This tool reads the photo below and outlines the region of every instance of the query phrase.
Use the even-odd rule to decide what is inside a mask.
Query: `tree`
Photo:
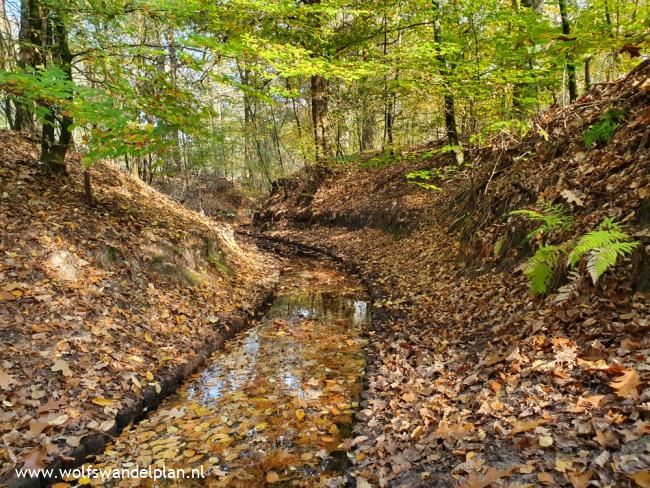
[[[572,104],[577,98],[577,90],[576,69],[573,55],[570,48],[566,54],[567,85],[569,96],[569,100]],[[569,42],[574,40],[571,36],[571,28],[567,6],[567,0],[558,0],[560,12],[562,31],[563,36],[561,41]]]

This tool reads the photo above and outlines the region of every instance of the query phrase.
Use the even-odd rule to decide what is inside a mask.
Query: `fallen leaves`
[[[531,420],[527,420],[517,421],[513,426],[511,431],[511,435],[515,435],[519,433],[534,429],[541,425],[548,423],[547,419],[535,419]]]
[[[0,135],[0,159],[2,248],[0,252],[0,440],[0,479],[20,462],[21,455],[43,444],[50,453],[47,462],[64,453],[56,453],[57,446],[65,449],[92,432],[113,432],[117,412],[130,406],[149,388],[161,393],[163,380],[225,332],[225,323],[246,316],[268,292],[278,277],[272,260],[235,238],[230,227],[189,211],[108,165],[98,164],[93,169],[93,189],[98,200],[108,205],[102,213],[80,203],[77,184],[83,179],[79,154],[71,153],[67,164],[71,177],[64,186],[42,176],[36,145],[4,130]],[[153,268],[151,260],[160,254],[169,264],[176,258],[179,271],[204,267],[200,275],[209,279],[205,285],[192,285]],[[223,257],[231,269],[227,277],[207,263],[205,256],[205,242]],[[141,384],[141,390],[125,375],[131,372]],[[178,248],[187,258],[174,254]],[[203,317],[214,317],[211,324]]]
[[[634,370],[628,370],[608,384],[615,390],[617,395],[624,398],[629,397],[635,400],[639,398],[637,388],[641,384],[639,374]]]
[[[271,471],[267,473],[265,478],[267,483],[275,483],[279,481],[280,479],[280,477],[277,472]]]
[[[101,397],[96,397],[91,399],[91,402],[97,405],[102,406],[108,406],[114,404],[113,400]]]
[[[0,367],[0,389],[3,390],[9,390],[11,385],[13,384],[17,384],[17,382],[13,376],[7,373],[2,369]]]
[[[465,482],[459,485],[459,488],[486,488],[496,481],[503,478],[510,476],[512,473],[518,466],[513,466],[507,469],[501,470],[493,467],[489,467],[484,475],[480,477],[477,473],[472,472],[465,481]]]
[[[41,446],[33,449],[23,456],[23,469],[27,469],[36,470],[45,468],[45,461],[47,457],[47,452],[45,448]]]
[[[73,374],[68,364],[65,360],[61,359],[59,359],[51,366],[51,371],[56,372],[61,372],[62,375],[66,377],[71,377]]]

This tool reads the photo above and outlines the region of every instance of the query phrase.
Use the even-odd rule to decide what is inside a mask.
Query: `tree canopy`
[[[44,162],[57,171],[64,171],[64,152],[74,144],[89,165],[101,159],[112,159],[150,181],[160,175],[212,172],[262,188],[296,168],[326,157],[344,160],[357,153],[384,151],[390,156],[394,148],[440,140],[456,152],[494,132],[522,133],[532,128],[531,116],[553,104],[566,104],[597,83],[606,83],[627,70],[649,45],[650,11],[647,0],[426,0],[299,0],[21,0],[3,2],[1,86],[5,97],[4,116],[6,126],[41,136]]]

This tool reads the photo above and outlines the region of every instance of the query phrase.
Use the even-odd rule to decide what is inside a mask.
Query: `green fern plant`
[[[566,214],[566,208],[562,205],[557,205],[543,204],[543,209],[541,213],[533,210],[525,209],[520,209],[509,212],[507,216],[522,216],[540,224],[540,225],[526,235],[526,239],[530,242],[534,241],[539,236],[544,236],[555,230],[569,230],[573,222],[572,217]]]
[[[534,255],[529,259],[527,266],[524,272],[529,281],[530,287],[533,294],[543,294],[547,292],[549,288],[556,269],[558,261],[564,250],[562,245],[541,245]]]
[[[573,270],[583,257],[587,256],[586,269],[595,285],[599,278],[609,269],[615,265],[618,259],[632,253],[639,243],[631,240],[629,235],[623,231],[619,224],[606,217],[596,229],[582,236],[570,254],[568,260],[568,266]]]
[[[583,141],[586,148],[591,149],[596,144],[607,145],[613,137],[621,122],[625,117],[626,113],[622,110],[617,108],[613,108],[604,113],[595,124],[589,126],[583,135]]]

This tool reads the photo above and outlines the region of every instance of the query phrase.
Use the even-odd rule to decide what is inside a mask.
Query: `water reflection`
[[[119,452],[123,463],[180,465],[202,465],[212,476],[195,486],[260,486],[270,470],[296,486],[317,486],[329,473],[327,458],[329,452],[340,450],[343,435],[338,428],[351,422],[351,415],[358,404],[364,365],[362,330],[371,318],[359,284],[332,269],[316,267],[311,263],[287,271],[283,276],[277,296],[260,323],[228,344],[225,350],[214,355],[212,363],[185,388],[165,402],[162,408],[129,433],[120,437],[111,450]],[[183,409],[183,417],[173,418],[163,413]],[[140,442],[143,437],[152,441]],[[155,432],[152,438],[147,430]]]

